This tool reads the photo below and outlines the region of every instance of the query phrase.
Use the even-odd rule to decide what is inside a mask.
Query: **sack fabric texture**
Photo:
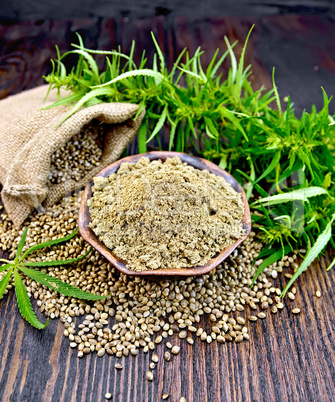
[[[135,136],[143,118],[145,111],[135,120],[133,120],[138,109],[138,105],[122,103],[103,103],[81,109],[61,124],[59,124],[70,111],[73,106],[60,106],[45,110],[42,109],[58,100],[56,91],[51,91],[46,101],[44,101],[48,89],[47,85],[17,94],[0,101],[0,181],[3,186],[1,194],[5,209],[16,228],[20,228],[24,221],[34,209],[42,205],[47,207],[51,206],[68,193],[83,187],[102,169],[119,158],[124,150]],[[109,124],[111,129],[107,132],[99,166],[94,167],[79,181],[71,180],[58,184],[51,184],[49,180],[51,157],[54,152],[82,130],[85,125],[89,123],[94,119]],[[66,95],[66,91],[60,95]]]

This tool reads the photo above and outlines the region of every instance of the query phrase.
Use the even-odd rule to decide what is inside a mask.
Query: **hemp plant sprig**
[[[0,267],[0,272],[8,271],[0,282],[0,301],[13,275],[14,277],[15,292],[19,310],[23,318],[27,320],[31,325],[39,329],[43,329],[49,324],[49,317],[45,324],[41,323],[36,316],[31,304],[30,299],[21,277],[20,272],[33,280],[45,286],[66,296],[76,298],[88,300],[100,300],[106,298],[106,296],[102,296],[83,291],[80,289],[51,276],[32,268],[46,267],[73,264],[87,257],[92,248],[85,254],[77,258],[53,261],[46,261],[28,262],[24,261],[28,255],[38,250],[68,241],[76,235],[78,231],[78,227],[68,236],[35,245],[30,248],[22,254],[23,249],[29,228],[27,228],[24,232],[18,245],[17,252],[14,260],[0,259],[5,264]]]
[[[154,36],[153,40],[156,51],[150,66],[144,51],[138,67],[134,61],[135,46],[133,42],[129,55],[121,53],[121,49],[108,51],[87,49],[79,35],[79,44],[72,44],[74,49],[62,55],[58,50],[51,74],[45,77],[51,89],[66,89],[71,91],[70,95],[60,99],[51,106],[73,105],[70,115],[80,108],[103,102],[123,102],[138,103],[138,115],[146,108],[146,113],[138,134],[139,153],[147,152],[147,143],[155,137],[160,149],[194,153],[212,161],[229,172],[245,187],[248,199],[263,197],[263,202],[256,201],[251,204],[253,227],[262,234],[261,238],[266,245],[259,257],[265,259],[258,268],[258,274],[272,264],[295,250],[305,249],[303,261],[284,290],[283,296],[295,280],[315,258],[320,258],[324,250],[335,246],[335,116],[329,106],[332,98],[328,96],[322,87],[323,107],[319,110],[313,105],[308,113],[305,109],[299,118],[296,114],[289,96],[284,111],[274,79],[274,70],[272,76],[273,87],[268,91],[263,87],[254,90],[250,77],[251,65],[245,65],[245,56],[250,30],[238,59],[235,50],[236,42],[232,43],[225,37],[226,49],[216,51],[206,67],[202,59],[204,51],[199,47],[192,56],[186,48],[177,55],[170,71]],[[106,57],[105,68],[100,69],[95,58],[100,55]],[[69,69],[67,63],[69,57],[78,56],[77,64]],[[230,58],[230,67],[222,74],[223,63]],[[167,128],[167,136],[159,136],[163,128]],[[328,268],[335,266],[335,258]]]

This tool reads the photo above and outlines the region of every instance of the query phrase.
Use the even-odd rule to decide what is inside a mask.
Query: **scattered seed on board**
[[[117,363],[115,364],[115,368],[119,370],[123,369],[123,366],[121,364]]]
[[[244,325],[245,323],[245,319],[242,317],[237,317],[236,320],[239,324]]]
[[[152,361],[156,363],[159,361],[159,358],[157,354],[153,354],[151,358]]]
[[[187,402],[187,401],[185,397],[181,397],[179,402]]]
[[[156,366],[154,362],[151,362],[149,365],[150,369],[155,369]]]
[[[217,338],[217,341],[220,343],[225,343],[225,338],[221,335],[220,334]]]
[[[175,346],[172,347],[171,352],[176,355],[179,354],[180,350],[180,347],[175,345]]]
[[[293,314],[299,314],[301,310],[298,308],[294,308],[292,311]]]
[[[161,337],[163,336],[159,336],[155,339],[155,343],[157,344],[161,343],[163,338]]]
[[[164,358],[166,361],[170,361],[171,357],[171,355],[167,350],[164,354]]]
[[[90,304],[80,300],[67,298],[34,282],[28,278],[23,278],[25,285],[30,288],[31,297],[35,298],[42,313],[51,318],[59,318],[64,324],[64,336],[68,337],[71,348],[78,348],[78,358],[91,353],[114,355],[118,357],[137,355],[142,347],[144,353],[155,350],[157,345],[154,341],[156,332],[163,331],[156,339],[161,341],[174,333],[192,345],[193,340],[189,334],[193,332],[204,341],[224,343],[238,339],[239,326],[243,326],[244,318],[237,316],[236,310],[261,307],[260,298],[266,295],[267,299],[262,299],[269,304],[269,299],[274,298],[268,309],[276,307],[280,309],[285,306],[277,298],[280,291],[272,286],[271,266],[268,271],[260,274],[253,288],[250,288],[254,272],[251,268],[253,256],[259,254],[263,244],[256,241],[253,231],[241,246],[209,275],[181,280],[168,280],[154,283],[136,278],[124,280],[111,265],[95,250],[86,258],[69,269],[65,267],[48,267],[45,272],[68,283],[74,283],[83,290],[103,295],[114,294],[104,300]],[[76,226],[82,191],[65,198],[45,212],[35,212],[29,217],[23,230],[29,225],[30,229],[26,241],[27,248],[37,243],[63,237],[71,233]],[[52,247],[45,252],[38,252],[29,261],[55,260],[78,257],[88,251],[88,244],[78,235],[67,244]],[[17,231],[4,212],[0,224],[0,249],[10,252],[16,250],[22,232]],[[207,332],[199,325],[202,315],[210,319],[213,328]],[[115,317],[111,326],[107,327],[108,317]],[[257,321],[256,315],[249,315],[248,320]],[[172,342],[166,342],[167,349],[172,349]],[[76,317],[83,319],[78,326],[75,321]],[[243,339],[247,339],[248,334],[243,334]],[[117,304],[114,303],[115,297],[119,299]],[[5,276],[0,272],[0,280]],[[200,297],[195,300],[194,294]]]
[[[98,353],[99,358],[100,357],[104,356],[105,352],[105,350],[106,349],[103,348],[99,349],[97,355]]]
[[[266,316],[267,315],[263,312],[259,312],[257,315],[259,318],[264,319]]]
[[[146,378],[148,381],[152,381],[153,379],[153,373],[149,371],[146,373]]]
[[[105,395],[105,399],[109,400],[110,398],[111,400],[112,394],[110,393],[106,393]]]
[[[318,289],[315,294],[316,297],[320,298],[321,297],[321,293]]]
[[[179,338],[182,339],[183,339],[187,337],[187,332],[185,331],[181,331],[179,334]]]
[[[271,307],[271,311],[273,314],[277,313],[278,309],[277,306],[273,306]]]
[[[169,398],[169,394],[168,393],[164,393],[162,396],[162,400],[165,400]]]
[[[242,342],[243,340],[244,339],[242,334],[240,334],[235,338],[235,342],[238,343]]]

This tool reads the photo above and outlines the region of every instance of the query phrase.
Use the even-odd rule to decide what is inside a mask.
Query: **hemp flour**
[[[215,175],[206,170],[198,170],[181,161],[178,157],[168,158],[164,163],[160,160],[150,162],[148,158],[143,157],[136,163],[122,163],[118,171],[107,178],[99,177],[94,178],[93,195],[88,204],[92,221],[90,226],[99,239],[118,257],[127,263],[127,268],[135,271],[152,270],[160,268],[178,268],[200,266],[207,262],[223,249],[236,241],[244,232],[241,220],[244,214],[244,206],[241,197],[224,178]]]

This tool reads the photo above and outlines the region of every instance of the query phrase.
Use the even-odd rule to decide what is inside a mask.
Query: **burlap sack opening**
[[[57,125],[70,111],[72,106],[62,106],[46,110],[40,110],[57,100],[57,94],[54,90],[49,96],[46,102],[43,102],[47,92],[48,86],[43,86],[20,93],[0,101],[0,181],[3,185],[2,198],[6,212],[18,229],[34,208],[40,207],[42,203],[46,206],[51,206],[68,193],[84,186],[102,169],[120,157],[123,151],[137,133],[145,112],[144,111],[135,122],[133,119],[138,109],[138,105],[122,103],[103,103],[81,109],[58,127]],[[110,125],[105,141],[100,164],[91,170],[79,181],[71,180],[56,185],[49,183],[50,162],[52,154],[66,142],[81,131],[83,127],[94,119]]]

